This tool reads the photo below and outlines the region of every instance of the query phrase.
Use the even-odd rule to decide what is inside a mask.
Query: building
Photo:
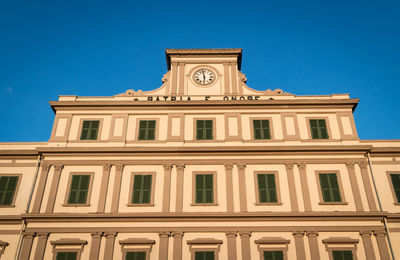
[[[56,116],[49,142],[29,143],[0,143],[0,259],[42,259],[73,260],[77,259],[180,260],[240,260],[320,259],[343,260],[400,259],[400,140],[363,141],[358,138],[353,116],[358,101],[347,94],[335,94],[323,96],[298,96],[279,90],[256,91],[246,86],[246,77],[241,71],[242,49],[167,49],[166,54],[168,71],[162,78],[163,86],[152,91],[130,90],[111,97],[92,97],[60,96],[58,101],[49,102]]]

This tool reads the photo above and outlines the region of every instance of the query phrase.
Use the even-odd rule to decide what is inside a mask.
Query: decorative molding
[[[155,244],[156,242],[157,241],[145,238],[127,238],[129,239],[121,240],[120,239],[119,244],[124,245],[138,245],[151,244]]]
[[[163,167],[165,171],[170,171],[173,165],[170,163],[165,163],[164,162]]]
[[[285,165],[286,169],[291,170],[294,168],[294,163],[292,162],[285,162]]]
[[[301,162],[297,163],[298,168],[301,170],[305,169],[306,167],[306,163],[304,162]]]
[[[225,170],[232,170],[233,166],[233,163],[224,163]]]
[[[103,167],[103,171],[109,171],[112,165],[111,163],[106,163],[102,165]]]
[[[229,231],[225,232],[227,237],[230,238],[235,238],[237,236],[237,232],[235,231]]]
[[[366,169],[367,167],[367,163],[364,161],[361,161],[357,162],[360,168],[362,169]]]
[[[61,171],[62,170],[64,165],[62,164],[56,164],[55,163],[54,168],[56,171]]]
[[[264,237],[254,241],[257,244],[289,244],[290,242],[291,241],[284,238],[278,237]]]
[[[304,237],[305,233],[304,231],[295,231],[291,234],[295,237]]]
[[[242,237],[250,237],[252,232],[248,231],[239,231],[239,235]]]
[[[315,231],[306,231],[306,235],[309,237],[315,237],[319,236],[319,233]]]
[[[265,95],[276,96],[292,95],[293,95],[293,94],[286,92],[285,92],[281,89],[276,89],[274,90],[268,89],[266,90],[265,90],[263,94]]]
[[[345,163],[348,168],[354,169],[355,166],[355,162],[347,162]]]
[[[187,242],[188,245],[192,245],[196,244],[197,245],[214,244],[222,244],[223,242],[222,240],[218,240],[213,238],[195,238],[197,239],[189,240]]]
[[[246,163],[237,163],[237,166],[239,170],[244,170],[246,167]]]

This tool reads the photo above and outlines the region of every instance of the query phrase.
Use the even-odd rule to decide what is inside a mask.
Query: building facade
[[[246,77],[241,71],[242,49],[167,49],[166,54],[168,72],[162,77],[162,87],[151,91],[132,90],[110,97],[60,96],[58,101],[49,102],[56,116],[49,142],[23,143],[0,143],[0,259],[94,260],[98,259],[157,260],[225,260],[278,260],[285,259],[376,260],[400,259],[400,140],[359,140],[352,114],[359,102],[345,93],[320,96],[299,96],[279,90],[256,91],[246,86]]]

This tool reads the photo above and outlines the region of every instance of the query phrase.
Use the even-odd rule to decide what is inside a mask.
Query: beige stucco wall
[[[372,163],[372,171],[379,196],[382,206],[383,210],[386,211],[400,213],[400,205],[395,205],[396,199],[393,192],[393,187],[389,178],[388,173],[394,172],[396,173],[400,173],[400,165],[395,165],[391,164],[385,165],[377,165]]]

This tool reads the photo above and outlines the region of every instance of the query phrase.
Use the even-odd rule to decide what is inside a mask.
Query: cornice
[[[257,107],[261,109],[276,108],[284,108],[300,106],[309,106],[309,108],[313,108],[316,106],[325,106],[329,108],[340,106],[349,106],[354,110],[360,99],[304,99],[298,98],[300,99],[268,100],[238,100],[234,101],[214,100],[202,101],[198,100],[186,101],[156,101],[158,102],[150,101],[121,101],[117,100],[109,101],[49,101],[50,105],[54,111],[61,109],[94,109],[109,110],[114,108],[118,109],[125,108],[134,109],[143,107],[160,109],[160,107],[167,108],[177,107],[182,108],[191,108],[196,107],[200,109],[211,108],[220,108],[231,107],[234,109],[241,108],[252,108]]]

